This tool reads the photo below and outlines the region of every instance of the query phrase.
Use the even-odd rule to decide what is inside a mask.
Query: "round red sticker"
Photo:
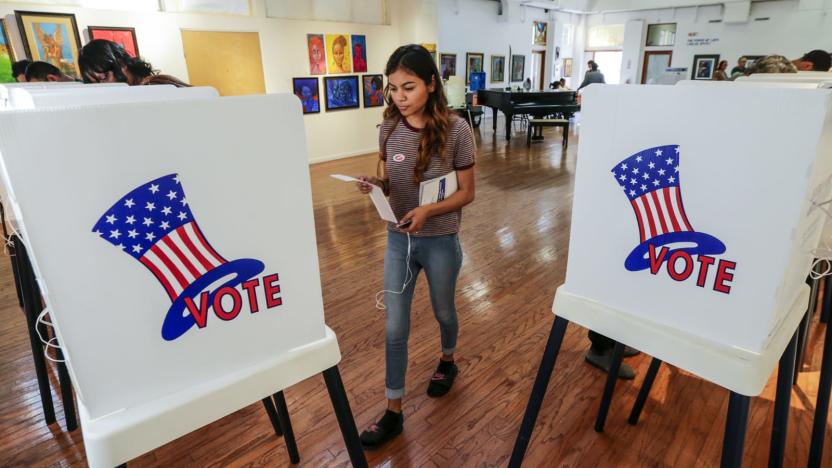
[[[393,156],[393,160],[396,162],[401,162],[405,160],[405,156],[402,154],[397,154]]]

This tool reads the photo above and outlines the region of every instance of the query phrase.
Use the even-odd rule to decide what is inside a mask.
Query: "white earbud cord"
[[[414,276],[410,268],[411,248],[411,240],[410,233],[407,233],[408,243],[408,248],[405,262],[406,268],[406,272],[404,282],[400,291],[384,290],[377,292],[375,298],[377,310],[386,310],[384,302],[384,293],[390,292],[388,293],[400,295],[403,294],[407,286]]]

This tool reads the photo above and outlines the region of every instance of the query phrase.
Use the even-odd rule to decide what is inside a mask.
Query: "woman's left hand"
[[[429,209],[423,205],[412,210],[405,215],[399,223],[402,224],[410,220],[411,224],[406,228],[402,230],[405,232],[412,233],[416,233],[422,228],[429,217]]]

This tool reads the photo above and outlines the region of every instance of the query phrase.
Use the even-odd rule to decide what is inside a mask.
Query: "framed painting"
[[[327,63],[329,74],[337,74],[352,73],[352,68],[351,51],[349,35],[339,34],[326,34]]]
[[[365,35],[352,35],[351,38],[353,65],[353,72],[358,73],[367,71],[366,39]]]
[[[293,78],[293,92],[300,99],[304,114],[320,113],[319,82],[318,77],[313,77],[311,78]]]
[[[443,79],[447,80],[451,76],[456,76],[456,66],[457,56],[456,54],[440,53],[439,58],[440,73]]]
[[[473,72],[483,72],[484,53],[472,53],[468,52],[470,53],[466,53],[466,84],[470,84],[470,74]]]
[[[77,77],[81,76],[78,61],[80,47],[80,39],[74,14],[22,11],[14,11],[27,57],[34,61],[44,61],[50,63],[60,69],[63,73]]]
[[[501,55],[492,55],[490,61],[491,59],[491,75],[490,82],[492,83],[503,82],[505,79],[505,56]]]
[[[385,103],[383,81],[383,75],[379,74],[374,74],[370,75],[362,75],[363,93],[363,97],[364,107],[366,108],[383,106]]]
[[[310,73],[312,75],[323,75],[327,73],[324,39],[323,34],[307,34],[307,43]]]
[[[708,55],[695,55],[692,68],[692,79],[697,80],[712,80],[720,57],[718,54],[710,54]]]
[[[324,78],[325,102],[327,111],[340,109],[357,108],[360,106],[358,96],[358,76],[332,77],[328,76]]]
[[[421,43],[420,45],[426,49],[431,55],[431,56],[435,63],[437,57],[436,52],[436,44],[434,43]]]
[[[573,59],[571,58],[566,58],[564,59],[563,60],[563,69],[562,76],[565,77],[571,77],[572,75]]]
[[[4,20],[0,20],[0,83],[14,83],[16,80],[12,72],[12,63],[15,62],[13,49],[9,40],[6,25]]]
[[[547,46],[547,31],[548,23],[543,21],[533,21],[533,45],[538,46]]]
[[[525,55],[511,55],[511,69],[510,82],[519,82],[523,81],[524,77],[525,65]]]
[[[127,53],[133,57],[139,57],[139,52],[135,28],[125,27],[115,27],[89,26],[88,29],[90,40],[101,39],[108,40],[119,44],[124,48]]]

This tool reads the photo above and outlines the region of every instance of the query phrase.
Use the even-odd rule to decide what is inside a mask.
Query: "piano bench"
[[[542,135],[542,127],[562,127],[563,131],[563,138],[562,145],[564,149],[567,148],[568,143],[569,121],[568,119],[528,119],[527,136],[527,146],[530,146],[534,129],[539,128]]]

